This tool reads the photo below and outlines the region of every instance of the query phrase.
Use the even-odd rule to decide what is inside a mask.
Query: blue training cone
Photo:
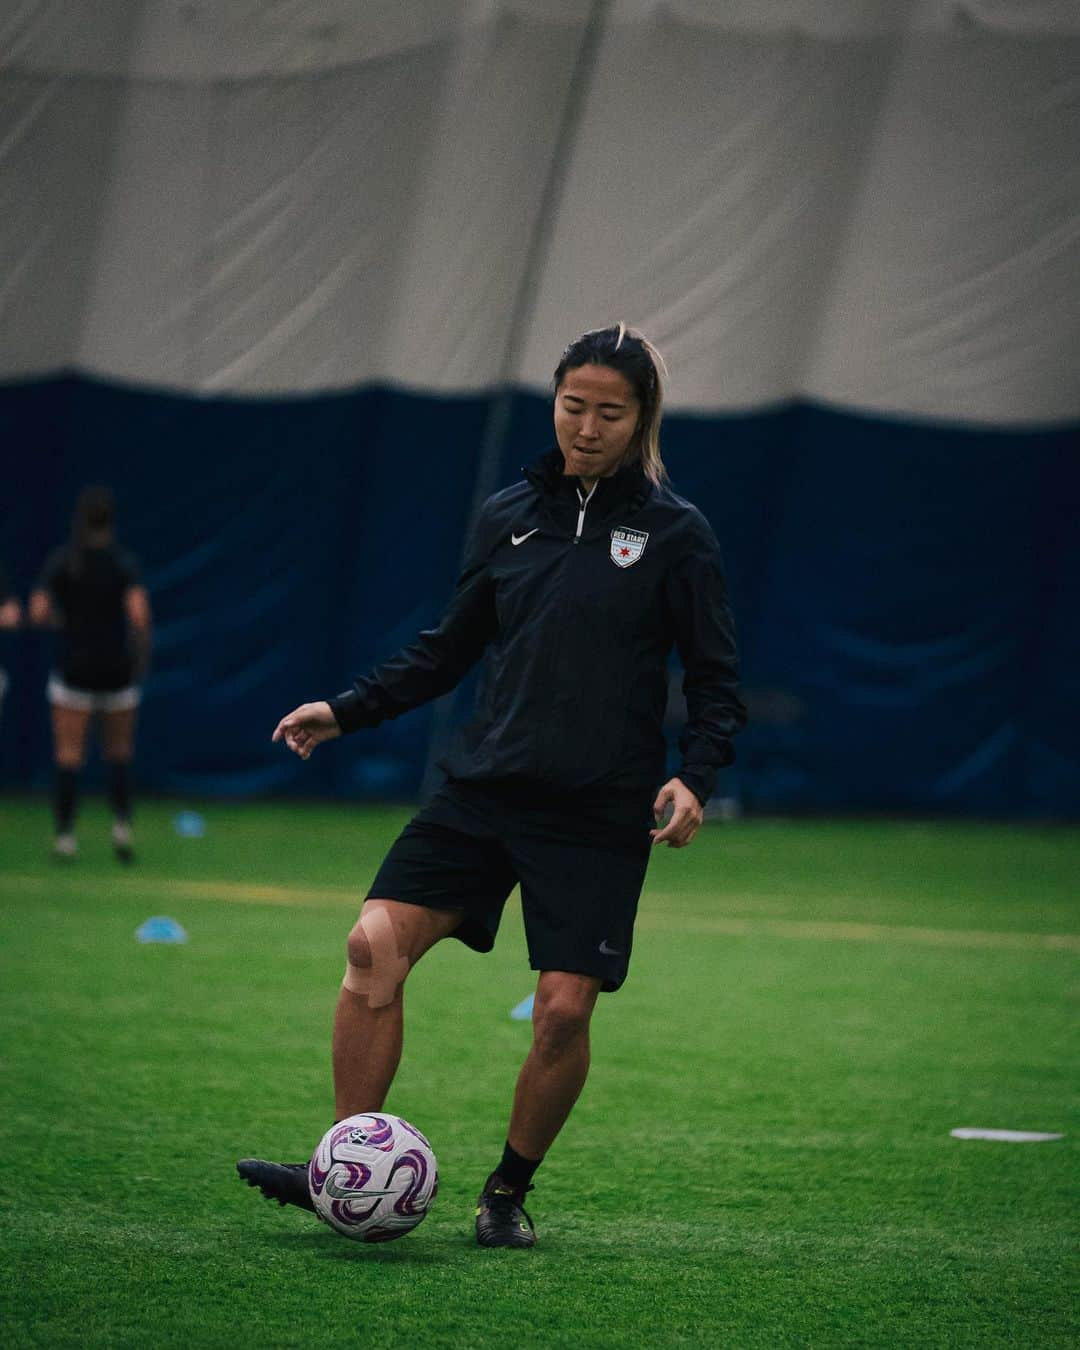
[[[534,1001],[534,994],[530,994],[510,1011],[510,1017],[514,1020],[529,1020],[532,1016]]]
[[[175,944],[187,942],[188,936],[183,927],[174,919],[164,916],[156,916],[148,919],[137,929],[135,935],[139,943],[166,943]]]

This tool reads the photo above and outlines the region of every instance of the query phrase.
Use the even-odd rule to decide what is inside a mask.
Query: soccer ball
[[[318,1216],[345,1237],[366,1242],[385,1242],[400,1237],[418,1225],[431,1207],[438,1189],[437,1162],[428,1140],[413,1126],[399,1117],[381,1112],[353,1115],[342,1120],[325,1133],[308,1166],[309,1191]]]

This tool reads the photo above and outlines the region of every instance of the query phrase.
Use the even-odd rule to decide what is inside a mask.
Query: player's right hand
[[[288,748],[306,760],[318,745],[341,735],[341,730],[328,703],[321,701],[301,705],[281,719],[272,735],[272,742],[284,741]]]

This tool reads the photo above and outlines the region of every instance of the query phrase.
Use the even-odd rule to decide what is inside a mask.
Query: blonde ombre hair
[[[663,411],[663,384],[667,371],[663,358],[653,344],[638,331],[620,322],[612,326],[587,332],[567,346],[554,373],[553,384],[556,394],[569,371],[587,365],[603,366],[618,371],[631,384],[640,406],[639,424],[626,456],[628,463],[639,462],[646,477],[657,487],[669,477],[661,457],[659,434]]]

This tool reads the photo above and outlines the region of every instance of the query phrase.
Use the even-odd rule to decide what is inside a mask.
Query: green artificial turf
[[[591,1080],[530,1197],[541,1243],[532,1251],[480,1251],[471,1237],[474,1194],[501,1149],[512,1086],[530,1031],[508,1013],[533,987],[514,899],[491,957],[444,942],[409,980],[405,1061],[387,1106],[423,1128],[438,1153],[442,1182],[436,1208],[415,1233],[384,1247],[349,1243],[300,1212],[270,1206],[234,1177],[237,1156],[305,1157],[331,1121],[328,1031],[348,930],[362,890],[406,812],[332,805],[203,806],[205,838],[179,838],[172,826],[179,803],[145,803],[138,819],[139,862],[125,871],[110,858],[104,810],[91,802],[80,820],[80,858],[66,867],[49,860],[46,803],[0,799],[0,1087],[1,1335],[4,1345],[173,1347],[360,1346],[1030,1347],[1075,1345],[1076,1042],[1078,830],[891,822],[744,821],[706,828],[691,850],[658,852],[643,900],[631,977],[621,994],[600,999]],[[955,1125],[1065,1131],[1062,1142],[1024,1145],[956,1141]],[[190,934],[185,946],[137,945],[133,931],[150,915],[173,916]]]

